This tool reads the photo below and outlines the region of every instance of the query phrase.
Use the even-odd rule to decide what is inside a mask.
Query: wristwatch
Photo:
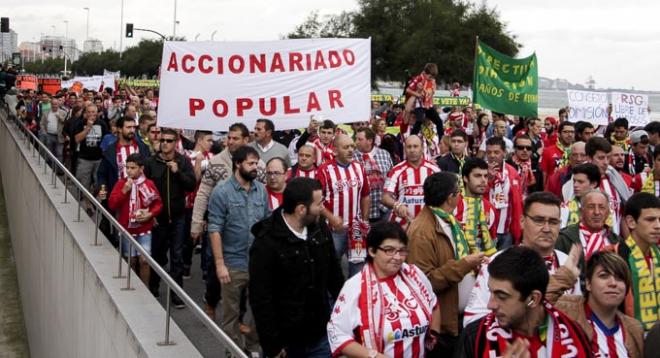
[[[366,357],[371,358],[375,358],[377,356],[378,352],[376,350],[372,349],[371,348],[368,352],[368,356]]]

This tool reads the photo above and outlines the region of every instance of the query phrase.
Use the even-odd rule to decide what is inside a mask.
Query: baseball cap
[[[630,136],[632,144],[637,144],[641,142],[648,142],[648,137],[649,137],[648,133],[644,130],[636,130],[630,134]]]

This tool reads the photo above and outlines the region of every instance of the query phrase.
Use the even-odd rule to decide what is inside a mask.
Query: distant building
[[[71,61],[76,61],[80,56],[80,52],[76,46],[75,40],[70,38],[66,39],[61,36],[42,36],[40,40],[40,47],[44,57],[47,59],[52,58],[63,58],[65,53]]]
[[[13,52],[18,52],[17,34],[14,30],[10,30],[10,32],[6,33],[0,33],[0,62],[4,63],[6,59],[7,60],[11,60]]]
[[[103,46],[101,41],[97,39],[93,39],[92,38],[85,40],[83,43],[83,52],[86,53],[101,53],[103,50]]]
[[[42,57],[41,47],[39,42],[22,42],[18,47],[18,52],[20,52],[24,63],[38,61],[40,61]]]

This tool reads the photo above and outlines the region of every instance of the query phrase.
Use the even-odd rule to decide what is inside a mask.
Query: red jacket
[[[148,208],[152,215],[153,219],[143,223],[138,227],[128,229],[129,215],[130,191],[125,194],[121,190],[128,179],[119,179],[113,189],[108,200],[108,205],[110,209],[115,211],[117,220],[129,233],[134,235],[146,233],[152,229],[155,219],[160,213],[163,205],[157,188],[151,180],[146,179],[144,183],[146,185],[156,193],[156,196],[149,206]]]

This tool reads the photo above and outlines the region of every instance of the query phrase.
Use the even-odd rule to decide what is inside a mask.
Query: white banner
[[[252,129],[258,118],[267,118],[273,121],[277,130],[307,127],[312,114],[321,114],[337,123],[344,123],[368,120],[370,115],[370,39],[298,39],[262,42],[165,42],[161,67],[158,118],[158,126],[167,127],[224,131],[234,122],[242,122]]]
[[[649,104],[648,95],[644,94],[617,92],[612,92],[612,99],[613,111],[612,116],[615,118],[625,117],[628,121],[630,127],[637,126],[645,126],[650,121]]]
[[[70,88],[77,82],[81,83],[82,88],[98,91],[103,85],[103,88],[111,88],[115,91],[115,77],[112,75],[106,76],[96,75],[87,77],[77,76],[72,79],[68,81],[62,81],[62,88]]]
[[[604,92],[596,92],[573,90],[567,90],[568,103],[570,108],[569,115],[569,121],[574,123],[578,121],[584,121],[589,122],[595,125],[608,125],[608,116],[607,109],[609,102],[608,97],[608,93]]]

